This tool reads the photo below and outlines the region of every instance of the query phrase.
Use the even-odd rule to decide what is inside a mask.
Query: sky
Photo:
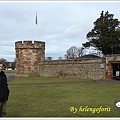
[[[36,1],[28,1],[22,2],[24,1],[19,2],[3,1],[4,2],[0,2],[0,59],[3,58],[10,62],[14,61],[16,57],[15,52],[15,42],[20,41],[44,41],[45,43],[45,57],[51,57],[54,59],[58,59],[59,57],[63,57],[64,59],[64,55],[69,48],[73,46],[80,47],[82,47],[82,43],[84,43],[88,41],[86,38],[86,34],[94,28],[93,22],[95,22],[100,16],[101,11],[109,11],[110,14],[114,14],[114,18],[116,18],[120,21],[120,2],[116,1],[113,2],[109,1],[104,2],[102,1],[69,1]],[[35,24],[36,13],[37,11],[37,17],[38,25]],[[36,35],[36,26],[37,28],[37,38]]]

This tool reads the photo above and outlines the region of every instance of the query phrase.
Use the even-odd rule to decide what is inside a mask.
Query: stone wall
[[[19,41],[15,43],[16,55],[16,76],[23,76],[34,75],[38,75],[38,63],[43,60],[44,60],[45,56],[45,43],[43,42],[38,41],[34,41],[34,43],[32,43],[32,41]]]
[[[39,63],[39,72],[40,76],[51,77],[64,77],[69,78],[67,77],[75,78],[73,77],[78,78],[82,78],[87,79],[85,78],[100,79],[105,79],[105,59],[101,58],[82,58],[78,60],[59,60],[47,61],[43,61]]]
[[[83,57],[79,59],[63,60],[57,60],[45,61],[45,42],[38,41],[34,41],[34,43],[31,42],[33,41],[17,41],[16,43],[15,41],[16,59],[16,76],[32,76],[36,75],[50,77],[59,77],[84,78],[84,79],[89,78],[96,79],[100,79],[113,80],[111,79],[115,78],[115,72],[120,72],[120,70],[114,67],[116,65],[114,64],[120,65],[120,54],[111,54],[106,56],[106,58],[85,58]],[[120,80],[120,76],[116,75],[118,76]]]
[[[113,66],[112,65],[116,63],[119,63],[120,65],[120,54],[108,54],[110,55],[106,55],[106,80],[112,80],[113,78]]]
[[[112,62],[116,61],[114,62],[119,61],[120,61],[120,54],[108,54],[110,55],[106,55],[106,63]]]

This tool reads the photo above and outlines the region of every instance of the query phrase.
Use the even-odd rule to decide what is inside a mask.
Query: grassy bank
[[[14,80],[10,82],[9,83],[10,94],[8,103],[7,104],[7,117],[119,117],[120,115],[120,109],[116,109],[114,101],[116,100],[120,101],[119,90],[120,92],[120,84],[115,84],[99,83],[94,80],[86,79],[85,80],[81,79],[59,78],[55,78],[35,77],[19,77]],[[95,110],[96,107],[96,112]]]

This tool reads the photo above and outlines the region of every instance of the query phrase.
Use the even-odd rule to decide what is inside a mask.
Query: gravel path
[[[7,77],[7,80],[8,82],[15,79],[15,73],[5,73]]]
[[[103,83],[110,84],[108,83],[113,84],[120,84],[120,80],[95,80],[99,83]]]

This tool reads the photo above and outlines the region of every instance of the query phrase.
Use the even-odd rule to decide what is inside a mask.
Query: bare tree
[[[79,49],[78,47],[77,53],[78,58],[79,57],[83,56],[84,51],[84,47],[80,47]]]
[[[72,59],[83,56],[84,52],[84,47],[80,47],[78,48],[75,46],[73,46],[67,50],[65,55],[65,59]]]
[[[57,59],[59,60],[62,60],[63,58],[61,56]]]
[[[16,68],[16,57],[15,60],[11,63],[12,65],[11,66],[13,70]]]
[[[67,50],[65,56],[66,59],[72,59],[77,57],[78,49],[76,46],[73,46]]]
[[[101,52],[103,51],[101,51],[95,47],[86,47],[88,48],[84,48],[84,55],[89,54],[101,57],[104,57],[104,54]]]
[[[8,61],[7,60],[3,58],[2,59],[1,57],[0,62],[4,63]]]

